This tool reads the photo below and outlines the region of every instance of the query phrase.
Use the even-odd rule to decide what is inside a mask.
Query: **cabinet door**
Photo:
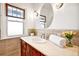
[[[25,42],[26,41],[21,40],[21,56],[31,56],[31,46]]]
[[[31,45],[31,56],[46,56],[43,54],[39,51],[33,47]]]
[[[26,56],[31,56],[31,46],[30,45],[26,43],[26,49],[27,47],[26,52]]]
[[[41,56],[41,53],[37,50],[31,46],[31,56]]]
[[[34,48],[32,46],[31,50],[32,48],[31,53],[32,51],[31,55],[34,56],[46,56]]]
[[[36,50],[32,48],[32,54],[30,55],[35,56],[40,56],[41,55],[40,52],[39,52]]]
[[[21,40],[21,56],[26,56],[26,48],[27,50],[26,45],[25,41]]]

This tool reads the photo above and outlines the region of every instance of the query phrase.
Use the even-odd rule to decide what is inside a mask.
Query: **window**
[[[24,9],[19,8],[8,4],[6,4],[6,12],[7,20],[7,24],[8,28],[7,26],[7,32],[8,36],[17,35],[23,35],[24,21],[25,17],[25,13]]]
[[[6,4],[6,16],[12,17],[16,18],[25,19],[25,10],[17,7],[15,6],[9,5],[11,4]]]

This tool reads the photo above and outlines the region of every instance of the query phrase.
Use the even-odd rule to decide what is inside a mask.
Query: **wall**
[[[53,12],[54,12],[53,17],[52,21],[53,19],[52,23],[48,29],[64,29],[62,30],[67,29],[68,29],[71,30],[69,29],[78,30],[79,28],[79,15],[78,17],[79,13],[79,3],[63,3],[65,4],[61,7],[63,8],[57,9],[56,8],[56,4],[54,3],[50,4],[52,5]],[[38,8],[37,12],[40,14],[41,9],[44,4],[43,4],[38,7],[40,8],[36,7]],[[37,28],[40,29],[42,28]],[[49,12],[49,11],[48,10],[48,12]],[[36,25],[37,25],[37,24],[36,23]],[[39,25],[39,27],[40,27],[40,26]]]
[[[1,37],[5,37],[6,33],[6,23],[5,10],[5,6],[6,5],[2,4],[1,5],[2,9],[1,7],[2,12],[1,15],[2,15],[1,18]]]
[[[59,9],[55,9],[57,8],[53,5],[55,4],[51,4],[53,9],[54,9],[53,12],[54,10],[54,14],[52,23],[49,28],[50,29],[74,29],[78,30],[79,28],[79,15],[78,17],[79,13],[78,10],[79,12],[79,4],[77,3],[64,3],[63,7]],[[42,4],[37,5],[36,3],[34,8],[33,5],[34,4],[29,3],[31,4],[27,3],[28,4],[24,3],[23,4],[17,3],[19,4],[15,3],[16,4],[11,3],[11,4],[21,8],[25,9],[26,12],[25,13],[24,27],[24,35],[27,35],[27,32],[29,28],[35,28],[36,24],[35,23],[36,20],[32,17],[34,17],[34,10],[37,10],[38,13],[40,13],[41,7],[44,5]],[[5,4],[2,4],[1,8],[2,7],[1,25],[1,37],[3,38],[7,37],[7,30],[6,32],[7,28],[6,30],[7,26],[6,24],[7,22],[5,14]],[[39,5],[39,9],[38,7]]]
[[[0,4],[0,40],[1,38],[1,2]]]
[[[53,7],[54,11],[54,18],[51,25],[50,25],[49,29],[74,29],[78,30],[79,28],[79,3],[63,3],[65,4],[61,7],[63,8],[57,9],[56,8],[54,5],[54,4],[51,5],[55,7]]]

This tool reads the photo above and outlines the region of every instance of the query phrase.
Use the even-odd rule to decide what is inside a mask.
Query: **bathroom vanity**
[[[21,37],[21,55],[24,56],[78,56],[79,54],[79,47],[75,46],[71,47],[67,47],[63,48],[57,46],[50,41],[48,40],[43,41],[39,41],[39,37],[35,38],[31,37]],[[35,41],[36,40],[38,39],[38,41]],[[34,41],[33,41],[33,40],[34,40]]]

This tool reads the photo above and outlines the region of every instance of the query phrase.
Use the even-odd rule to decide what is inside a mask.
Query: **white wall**
[[[7,27],[6,22],[7,22],[6,19],[5,14],[6,16],[5,12],[6,14],[5,9],[5,5],[3,4],[1,4],[1,11],[2,9],[1,13],[2,11],[1,16],[1,38],[6,36],[6,32],[7,34],[6,29],[6,25]]]
[[[53,29],[77,29],[78,31],[79,27],[79,4],[77,3],[64,3],[63,7],[57,10],[56,9],[54,6],[54,10],[54,18],[50,27],[48,28]],[[55,5],[51,5],[53,6]]]
[[[1,38],[1,2],[0,4],[0,40]]]

